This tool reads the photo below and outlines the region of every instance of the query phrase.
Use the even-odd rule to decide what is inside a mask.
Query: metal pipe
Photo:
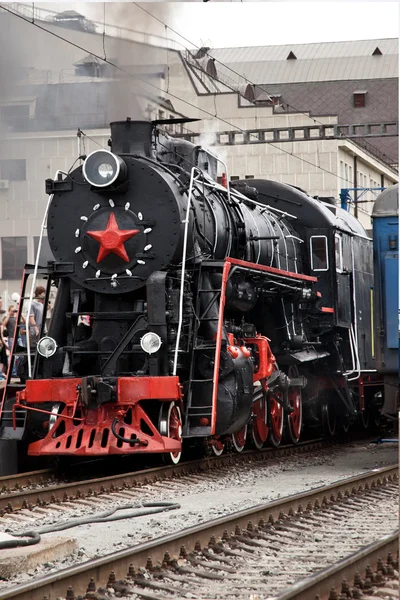
[[[189,187],[186,214],[186,218],[181,222],[185,223],[183,244],[181,278],[179,308],[179,315],[177,336],[174,356],[173,373],[174,377],[176,375],[180,340],[183,318],[184,283],[185,269],[187,250],[187,243],[189,220],[189,215],[194,179],[194,175],[196,171],[200,174],[202,174],[201,170],[197,167],[193,167],[191,170],[190,183]]]
[[[358,189],[357,188],[357,157],[358,156],[354,155],[353,159],[353,163],[354,175],[353,173],[354,181],[354,188]],[[355,192],[354,203],[354,215],[357,219],[358,217],[358,209],[357,196],[356,198],[357,192]]]

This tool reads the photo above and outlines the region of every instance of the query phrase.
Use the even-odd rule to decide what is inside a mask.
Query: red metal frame
[[[276,360],[270,347],[268,338],[264,336],[258,335],[254,338],[246,338],[246,344],[258,346],[258,353],[259,363],[257,371],[254,372],[253,377],[253,383],[267,379],[271,375],[276,363]]]
[[[226,297],[226,286],[231,266],[230,259],[225,261],[222,274],[222,280],[217,329],[216,344],[214,364],[214,380],[212,400],[211,429],[211,435],[215,435],[216,422],[217,416],[217,404],[218,386],[219,376],[220,356],[222,341],[222,332],[224,312]]]
[[[272,267],[267,266],[232,258],[227,258],[226,262],[232,265],[242,266],[243,267],[275,274],[296,279],[313,282],[317,282],[318,281],[317,277],[300,274],[279,269]]]
[[[175,401],[182,404],[182,393],[178,376],[165,377],[121,377],[117,379],[117,400],[92,409],[82,405],[80,390],[82,378],[43,380],[28,380],[25,389],[17,394],[17,401],[13,410],[14,416],[16,410],[28,410],[53,415],[50,411],[43,410],[36,406],[45,402],[59,403],[63,405],[60,413],[56,414],[56,423],[43,438],[29,445],[28,455],[42,455],[71,454],[79,456],[139,453],[176,453],[182,450],[180,441],[161,435],[146,410],[146,401],[150,400],[164,402]],[[120,440],[112,433],[111,426],[114,421],[117,434],[124,440]],[[48,420],[44,425],[48,428]]]
[[[227,258],[224,263],[222,275],[221,293],[220,297],[218,323],[217,327],[216,344],[214,364],[214,381],[212,399],[211,435],[215,435],[217,412],[217,402],[219,377],[220,355],[222,343],[222,334],[225,304],[226,300],[226,286],[230,271],[232,266],[236,266],[284,276],[300,280],[312,282],[318,282],[316,277],[290,272],[267,266],[232,258]],[[261,380],[270,375],[263,376],[263,373],[272,372],[273,365],[275,362],[275,358],[270,350],[267,338],[261,336],[251,339],[259,346],[260,360],[260,366],[255,381]],[[250,340],[245,339],[246,343]]]
[[[26,287],[26,282],[29,276],[24,269],[20,285],[20,301],[18,307],[18,312],[16,318],[16,325],[8,362],[7,372],[6,377],[6,384],[3,390],[0,407],[0,418],[2,415],[3,408],[7,395],[7,389],[12,377],[12,372],[11,368],[12,360],[14,354],[14,350],[17,346],[17,341],[20,334],[20,330],[18,327],[21,321],[21,317],[23,310],[23,305],[24,301],[22,299],[24,295],[24,291]]]

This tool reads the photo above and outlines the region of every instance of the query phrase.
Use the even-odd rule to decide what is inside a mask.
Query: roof
[[[370,56],[378,46],[384,55],[398,54],[398,41],[395,37],[386,39],[379,39],[358,41],[338,42],[328,42],[304,44],[295,44],[224,48],[211,50],[211,54],[221,60],[231,62],[243,62],[247,61],[252,62],[281,60],[285,60],[291,51],[293,52],[298,59],[315,59],[338,58],[362,56]]]
[[[62,12],[55,15],[54,17],[55,19],[72,18],[80,18],[85,19],[84,15],[81,14],[73,10],[67,10]]]
[[[259,84],[277,83],[369,79],[377,79],[398,77],[398,39],[383,39],[348,42],[335,42],[311,44],[297,44],[277,46],[264,46],[214,49],[209,53],[215,58],[246,77],[254,83]],[[295,55],[296,59],[286,60],[291,52]],[[373,55],[376,48],[380,49],[382,55]],[[217,62],[216,66],[218,71],[225,69]],[[230,77],[240,79],[235,74],[229,71]]]
[[[75,66],[87,65],[91,65],[95,64],[102,65],[105,63],[99,59],[95,56],[91,54],[89,54],[80,60],[72,64]]]
[[[365,230],[359,221],[349,213],[342,209],[336,206],[328,205],[316,198],[311,197],[305,192],[291,185],[271,180],[263,179],[252,179],[250,185],[258,190],[258,202],[267,206],[278,208],[287,212],[297,219],[293,222],[293,226],[296,230],[299,226],[308,228],[333,227],[351,234],[367,237]],[[247,179],[244,183],[250,183]]]
[[[398,216],[399,208],[399,183],[389,187],[380,194],[375,201],[372,213],[372,218],[379,217],[387,217]]]

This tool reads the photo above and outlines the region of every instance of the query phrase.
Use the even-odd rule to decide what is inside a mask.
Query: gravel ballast
[[[10,514],[1,520],[2,530],[25,531],[75,518],[79,518],[126,504],[154,501],[178,502],[181,506],[180,510],[107,523],[83,525],[66,531],[67,535],[76,538],[80,551],[60,561],[48,563],[29,572],[0,583],[0,589],[27,581],[89,559],[105,555],[132,545],[246,508],[318,487],[377,468],[388,466],[397,462],[398,447],[394,444],[371,444],[364,441],[344,446],[335,446],[315,452],[274,459],[269,463],[254,463],[231,467],[220,472],[215,471],[201,475],[191,475],[179,479],[149,484],[138,489],[103,495],[93,499],[76,501],[56,506],[19,512],[16,518]],[[59,533],[48,533],[43,538],[60,535]]]

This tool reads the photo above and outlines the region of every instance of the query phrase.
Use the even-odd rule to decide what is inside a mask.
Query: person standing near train
[[[45,288],[42,286],[37,286],[34,293],[34,299],[32,303],[29,318],[29,324],[30,344],[31,346],[39,341],[40,334],[42,325],[44,304],[45,296]]]

